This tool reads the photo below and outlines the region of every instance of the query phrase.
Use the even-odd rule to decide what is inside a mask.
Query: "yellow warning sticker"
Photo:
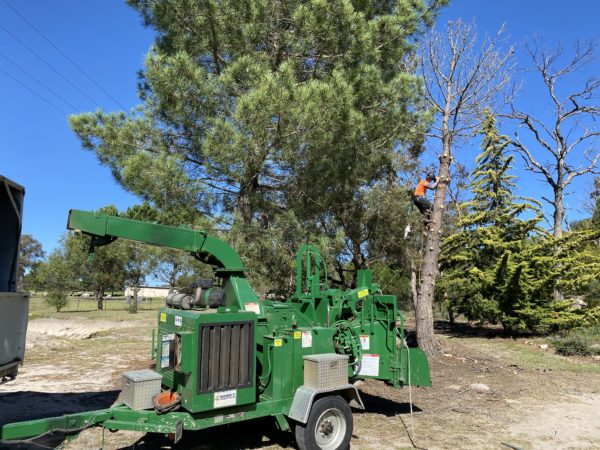
[[[159,317],[160,322],[166,322],[167,315],[165,314],[167,313],[160,313],[160,319]]]
[[[274,346],[277,347],[281,347],[283,344],[283,339],[279,338],[275,338],[277,339],[274,339]]]
[[[297,340],[301,339],[302,337],[302,332],[300,331],[294,331],[294,339]]]
[[[364,297],[368,295],[369,293],[368,289],[363,289],[357,293],[359,299]]]

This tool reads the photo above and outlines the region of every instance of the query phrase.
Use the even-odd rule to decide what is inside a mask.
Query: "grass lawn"
[[[164,299],[160,298],[153,298],[143,301],[138,308],[138,313],[130,313],[127,308],[124,299],[106,299],[104,303],[106,309],[102,310],[97,310],[97,301],[93,299],[77,297],[69,297],[67,305],[57,312],[55,308],[48,305],[43,297],[32,296],[30,299],[29,314],[29,321],[41,318],[48,318],[67,319],[77,317],[84,317],[90,319],[133,320],[140,320],[155,316],[157,310],[164,305]]]

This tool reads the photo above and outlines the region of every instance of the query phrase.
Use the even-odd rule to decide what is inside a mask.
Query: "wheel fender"
[[[350,384],[333,387],[318,389],[302,385],[298,388],[294,396],[288,417],[300,423],[306,424],[315,398],[322,396],[321,394],[325,394],[329,395],[338,394],[348,402],[351,407],[364,410],[364,405],[356,387]]]

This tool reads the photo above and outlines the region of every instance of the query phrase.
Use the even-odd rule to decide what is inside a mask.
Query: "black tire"
[[[351,409],[347,402],[339,396],[326,396],[315,401],[311,409],[308,420],[306,424],[297,423],[295,429],[295,435],[297,444],[300,450],[345,450],[349,448],[350,441],[353,429],[353,421]]]

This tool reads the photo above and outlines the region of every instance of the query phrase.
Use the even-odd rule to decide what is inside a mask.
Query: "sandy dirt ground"
[[[600,362],[590,359],[561,357],[539,347],[542,340],[500,338],[495,332],[473,333],[466,329],[439,329],[446,353],[430,361],[433,387],[395,390],[378,381],[367,381],[359,387],[367,411],[354,413],[353,449],[591,449],[600,448]],[[0,385],[0,424],[109,407],[118,401],[122,372],[150,367],[150,333],[155,318],[153,313],[130,320],[90,320],[75,316],[64,319],[35,319],[29,325],[26,360],[16,380]],[[272,419],[263,419],[197,432],[186,432],[177,449],[292,449],[294,445],[292,433],[278,431]],[[121,431],[113,433],[95,427],[84,431],[63,449],[99,449],[104,441],[105,449],[139,449],[174,448],[163,436]],[[32,445],[11,446],[6,448],[52,448],[61,444],[62,436],[56,436]]]

